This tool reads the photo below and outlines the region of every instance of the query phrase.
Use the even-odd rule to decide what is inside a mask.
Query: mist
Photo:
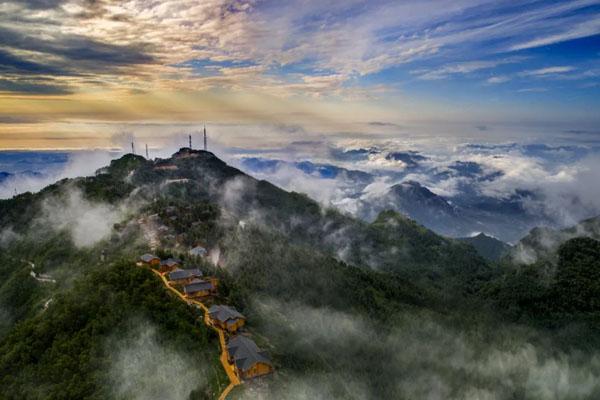
[[[390,316],[388,326],[380,326],[361,316],[324,307],[318,308],[298,303],[285,303],[272,299],[265,299],[252,305],[261,317],[262,326],[280,353],[278,357],[294,356],[305,362],[313,355],[313,369],[307,374],[289,366],[294,371],[282,373],[281,387],[275,385],[263,395],[268,399],[284,398],[289,399],[330,398],[376,399],[384,392],[388,398],[474,400],[478,399],[505,400],[516,398],[545,400],[564,399],[590,399],[600,395],[600,355],[558,351],[531,329],[517,326],[498,326],[489,322],[461,324],[437,314],[421,311],[404,311]],[[320,393],[314,393],[310,386],[319,383]]]
[[[128,331],[118,337],[113,337],[107,345],[111,360],[109,373],[110,381],[107,386],[107,391],[113,395],[115,399],[142,400],[154,399],[175,400],[187,400],[192,391],[207,384],[207,380],[204,371],[197,361],[191,360],[189,356],[173,349],[166,343],[159,342],[155,328],[151,324],[138,321]]]
[[[34,222],[58,232],[65,230],[68,231],[74,244],[78,247],[89,247],[106,238],[110,235],[114,225],[124,217],[126,210],[123,206],[116,206],[105,203],[96,202],[86,199],[81,191],[75,188],[71,188],[58,196],[47,197],[42,203],[41,216]]]
[[[34,174],[17,171],[12,175],[0,183],[0,199],[10,198],[16,194],[27,192],[36,192],[53,183],[65,178],[71,178],[94,175],[95,171],[109,164],[110,162],[117,154],[106,151],[96,150],[98,151],[82,151],[72,152],[68,154],[68,159],[65,164],[41,166],[41,169]]]

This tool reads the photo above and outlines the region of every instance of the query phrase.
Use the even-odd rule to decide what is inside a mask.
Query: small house
[[[271,373],[274,369],[271,361],[264,351],[259,348],[249,337],[238,335],[229,340],[227,347],[229,361],[233,364],[236,374],[242,379],[250,379]]]
[[[209,281],[198,279],[194,279],[188,284],[184,286],[184,293],[186,297],[191,298],[196,298],[209,296],[215,292],[216,288],[213,284]]]
[[[204,247],[200,246],[196,246],[189,251],[189,253],[191,256],[200,257],[204,257],[208,255],[208,251]]]
[[[233,333],[243,326],[245,324],[246,318],[234,308],[226,305],[213,305],[208,311],[211,322],[216,326]]]
[[[161,261],[160,258],[154,255],[148,253],[141,256],[140,259],[141,262],[148,265],[155,266],[160,265]]]
[[[172,271],[179,267],[181,265],[181,261],[177,259],[172,258],[168,258],[168,259],[160,261],[159,272],[164,273]]]
[[[195,279],[202,278],[202,272],[198,269],[180,269],[178,268],[168,273],[168,280],[173,283],[178,284],[188,284]]]

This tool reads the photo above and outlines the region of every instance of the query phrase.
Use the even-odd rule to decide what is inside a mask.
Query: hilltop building
[[[184,286],[184,292],[185,296],[189,298],[193,298],[206,297],[212,294],[216,291],[216,286],[210,281],[197,279],[193,279],[189,284]]]
[[[160,261],[159,270],[161,273],[165,273],[173,271],[181,265],[181,261],[177,259],[172,258],[168,258],[168,259]]]
[[[147,253],[140,257],[141,262],[149,265],[154,266],[160,265],[161,261],[160,258],[154,255]]]
[[[224,305],[213,305],[208,311],[210,319],[213,324],[214,325],[219,327],[230,332],[235,332],[244,325],[246,320],[245,316],[238,312],[235,308]]]
[[[233,364],[235,371],[240,378],[245,379],[250,379],[271,373],[274,370],[271,361],[264,351],[259,348],[252,340],[245,336],[239,335],[231,339],[227,345],[229,361]]]
[[[168,280],[173,283],[178,284],[187,284],[191,283],[194,279],[198,279],[202,277],[202,272],[198,269],[176,269],[169,273],[168,274]]]

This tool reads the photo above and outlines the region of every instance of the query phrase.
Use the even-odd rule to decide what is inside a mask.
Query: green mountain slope
[[[479,233],[478,235],[470,237],[461,238],[457,239],[473,246],[481,256],[490,261],[498,261],[508,253],[511,248],[511,246],[493,237],[488,236],[483,233]]]
[[[515,245],[510,254],[513,260],[519,263],[524,263],[529,264],[541,259],[556,259],[559,246],[570,239],[578,237],[588,237],[596,239],[600,239],[600,217],[595,217],[581,221],[577,224],[571,227],[560,230],[544,227],[538,227],[533,229]]]
[[[595,289],[595,275],[590,275],[594,243],[579,243],[584,256],[572,256],[576,268],[564,276],[548,267],[545,280],[512,267],[487,263],[469,244],[443,238],[395,212],[383,212],[370,224],[321,206],[303,194],[286,192],[265,181],[259,181],[225,164],[211,153],[182,149],[170,159],[151,161],[128,154],[91,177],[61,181],[35,194],[25,194],[0,203],[0,271],[5,278],[0,285],[0,368],[2,383],[1,398],[165,398],[167,391],[174,399],[215,398],[224,381],[216,355],[218,345],[190,310],[168,295],[155,278],[130,262],[155,245],[160,256],[176,255],[220,278],[220,301],[235,306],[248,317],[248,332],[272,356],[277,373],[266,380],[237,389],[234,398],[328,398],[353,399],[407,398],[468,398],[474,393],[498,394],[497,398],[544,398],[544,382],[535,380],[535,376],[555,373],[563,377],[565,398],[577,398],[576,393],[592,396],[599,392],[596,384],[583,385],[582,377],[597,375],[592,362],[599,345],[591,338],[597,311],[590,295]],[[541,313],[553,282],[571,278],[572,274],[580,276],[582,298],[567,308],[569,293],[555,296],[556,313]],[[176,369],[178,378],[174,389],[172,379],[151,379],[139,372],[139,364],[160,375],[160,363]],[[186,253],[196,244],[210,249],[210,260],[193,260]],[[49,275],[57,283],[39,282],[30,273]],[[488,360],[506,359],[503,369],[496,369]],[[154,358],[142,349],[151,347],[160,357]],[[583,347],[589,356],[577,357]],[[38,374],[38,385],[29,385]]]

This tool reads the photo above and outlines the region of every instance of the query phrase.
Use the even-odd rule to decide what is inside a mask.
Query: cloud
[[[411,73],[416,74],[420,80],[434,80],[445,79],[452,75],[460,74],[461,75],[466,75],[477,71],[494,68],[501,65],[508,64],[519,63],[525,59],[521,57],[513,57],[498,60],[472,61],[446,65],[434,70],[423,70],[411,71]]]
[[[137,326],[111,340],[107,347],[110,357],[109,374],[110,380],[107,384],[107,391],[120,399],[144,400],[153,399],[178,400],[187,400],[192,391],[207,384],[205,374],[197,361],[190,360],[186,354],[176,351],[169,347],[168,343],[159,343],[154,326],[139,321]]]
[[[353,98],[369,98],[389,89],[388,85],[356,85],[356,77],[370,74],[413,61],[426,59],[436,55],[457,59],[464,49],[474,49],[486,55],[535,46],[563,37],[583,37],[596,31],[598,18],[593,12],[586,16],[581,10],[594,2],[586,1],[530,5],[517,11],[505,4],[483,0],[454,2],[450,5],[444,1],[371,2],[367,4],[355,0],[325,7],[316,0],[282,3],[275,8],[267,3],[239,0],[128,2],[116,5],[105,2],[48,1],[5,2],[0,27],[3,46],[13,59],[11,63],[21,63],[23,72],[55,68],[54,73],[91,75],[78,81],[78,85],[94,85],[93,81],[134,90],[147,85],[183,89],[224,87],[230,90],[244,89],[282,96],[302,94],[310,96],[337,95]],[[459,61],[420,73],[421,79],[439,79],[456,74],[465,74],[519,61],[517,56],[498,60]],[[523,39],[538,30],[547,36],[542,42],[524,44]],[[208,61],[207,65],[200,63],[203,71],[215,67],[218,72],[211,76],[202,75],[193,63],[197,61]]]
[[[553,67],[548,67],[532,70],[524,71],[518,74],[521,76],[528,77],[526,76],[541,77],[550,75],[561,74],[573,71],[575,68],[571,66],[551,66]]]
[[[545,46],[558,43],[596,35],[600,33],[600,18],[593,15],[591,19],[577,24],[577,25],[564,28],[558,33],[545,36],[541,36],[534,39],[517,44],[509,48],[512,50],[520,50]]]
[[[512,79],[508,76],[504,75],[499,75],[497,76],[493,76],[487,79],[486,82],[491,84],[495,84],[504,83],[509,81]]]
[[[89,247],[100,241],[108,238],[112,231],[114,224],[122,220],[124,216],[125,210],[116,206],[91,201],[84,198],[82,192],[76,189],[71,189],[61,195],[45,198],[42,204],[41,216],[34,222],[57,232],[67,230],[74,244],[79,247]]]
[[[22,94],[45,95],[65,95],[73,93],[71,88],[65,85],[58,84],[44,83],[45,79],[41,82],[35,82],[24,80],[18,80],[0,79],[0,92],[10,92]],[[46,82],[52,82],[51,80],[47,80]]]
[[[11,227],[7,227],[9,228],[5,228],[0,231],[0,248],[5,248],[11,244],[13,242],[19,239],[20,239],[21,236],[15,232],[14,231]]]
[[[414,398],[466,400],[485,399],[500,400],[510,398],[517,392],[526,397],[550,400],[556,397],[584,399],[594,395],[599,390],[598,377],[599,357],[594,352],[585,356],[570,354],[543,343],[535,331],[495,324],[493,328],[484,324],[467,326],[454,324],[435,314],[415,311],[399,311],[387,319],[392,329],[381,330],[370,321],[357,314],[293,303],[281,303],[272,298],[253,304],[261,320],[261,329],[268,330],[271,343],[283,359],[309,354],[316,355],[323,372],[303,374],[281,374],[282,383],[261,394],[268,399],[281,397],[283,387],[289,390],[287,399],[304,399],[313,394],[306,384],[319,382],[325,398],[346,398],[350,395],[363,399],[392,398]]]
[[[517,90],[517,92],[522,93],[542,93],[548,91],[548,89],[547,88],[539,87],[534,87],[530,88],[522,88]]]
[[[73,178],[93,175],[98,169],[107,165],[117,155],[104,151],[81,151],[69,153],[65,162],[62,157],[57,159],[48,158],[44,158],[36,165],[36,169],[32,171],[28,169],[24,171],[18,170],[11,176],[0,183],[0,198],[11,198],[15,193],[32,192],[39,191],[48,185],[65,178]],[[25,162],[32,163],[37,160],[35,156]]]

